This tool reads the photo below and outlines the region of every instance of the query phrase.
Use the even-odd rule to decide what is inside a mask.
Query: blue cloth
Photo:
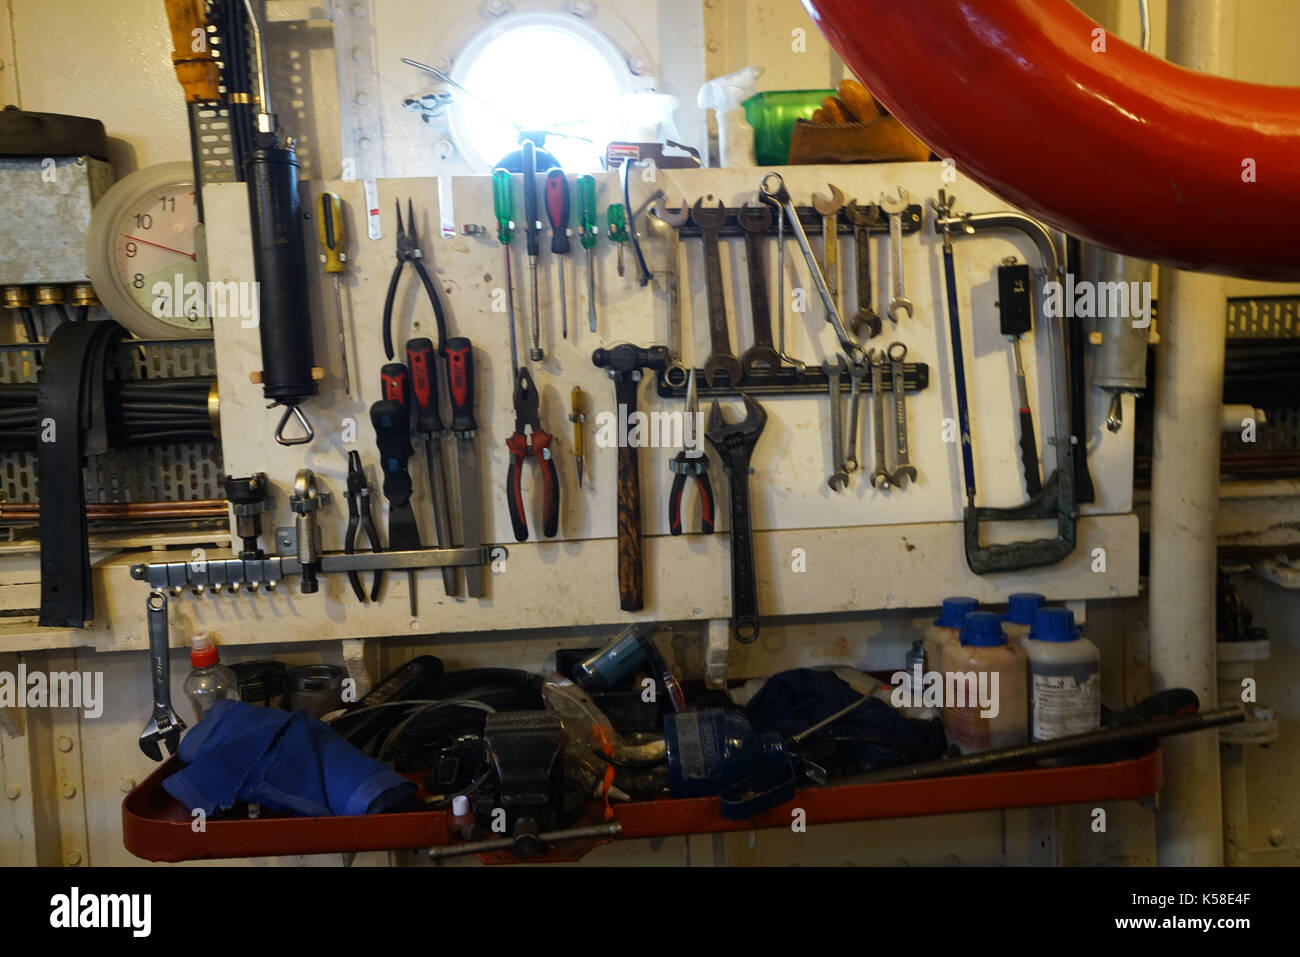
[[[163,780],[163,788],[188,809],[201,809],[208,815],[228,809],[239,801],[259,804],[274,812],[288,812],[308,816],[354,815],[383,812],[414,795],[416,785],[344,740],[327,726],[302,711],[292,713],[230,700],[220,700],[182,740],[177,756],[187,767]]]

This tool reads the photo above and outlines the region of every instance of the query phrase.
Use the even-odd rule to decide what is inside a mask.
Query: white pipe
[[[1221,277],[1160,269],[1162,341],[1156,352],[1149,601],[1152,688],[1188,687],[1198,694],[1203,709],[1217,704],[1215,621],[1218,483],[1225,348],[1225,285]],[[1218,734],[1212,731],[1168,739],[1163,745],[1165,777],[1156,823],[1159,864],[1167,866],[1210,866],[1223,864],[1223,827]],[[1225,0],[1169,0],[1166,55],[1174,63],[1207,73],[1233,74],[1233,5]]]

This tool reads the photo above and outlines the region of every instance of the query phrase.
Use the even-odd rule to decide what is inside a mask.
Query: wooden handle
[[[219,69],[210,49],[210,38],[201,0],[164,0],[173,42],[173,62],[178,79],[185,92],[187,102],[210,101],[219,100]]]
[[[617,476],[618,484],[618,578],[621,609],[628,611],[640,611],[644,604],[644,582],[642,556],[641,502],[639,481],[637,448],[620,445],[618,452]]]

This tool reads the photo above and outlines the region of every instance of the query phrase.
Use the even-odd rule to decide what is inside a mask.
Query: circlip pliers
[[[358,529],[364,533],[372,552],[382,552],[383,548],[373,518],[371,506],[371,493],[367,478],[362,468],[359,452],[353,450],[348,452],[347,494],[349,519],[344,542],[345,554],[355,554]],[[366,603],[366,594],[357,571],[348,571],[348,579],[359,602]],[[383,578],[383,570],[377,570],[374,574],[369,596],[371,601],[377,601]]]
[[[382,330],[383,345],[387,359],[391,361],[395,356],[392,331],[392,315],[398,284],[405,264],[410,263],[421,281],[434,311],[438,333],[438,352],[440,356],[446,356],[446,318],[437,290],[424,264],[417,233],[412,201],[408,198],[408,216],[405,230],[400,209],[400,201],[396,201],[396,247],[395,254],[397,261],[388,286],[383,315]]]
[[[683,447],[669,463],[669,469],[675,473],[670,492],[669,505],[670,533],[675,536],[682,534],[681,503],[687,476],[694,477],[701,503],[701,532],[708,535],[714,533],[714,499],[708,472],[709,460],[703,449],[702,421],[699,411],[695,369],[689,375],[686,397],[685,421],[683,427]]]
[[[517,542],[525,541],[529,535],[522,493],[521,479],[524,461],[530,454],[536,458],[541,469],[543,486],[542,534],[551,539],[557,534],[559,515],[559,484],[557,471],[550,446],[553,437],[541,427],[539,415],[539,396],[528,368],[519,368],[516,373],[513,401],[515,412],[515,431],[506,441],[510,457],[507,479],[507,497],[510,517]]]

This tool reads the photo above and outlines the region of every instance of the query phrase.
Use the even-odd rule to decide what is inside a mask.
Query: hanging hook
[[[280,420],[275,433],[275,438],[278,443],[285,446],[290,446],[311,443],[314,438],[314,432],[309,421],[298,405],[288,405]],[[291,417],[295,418],[302,427],[305,434],[298,438],[287,438],[283,432]]]

